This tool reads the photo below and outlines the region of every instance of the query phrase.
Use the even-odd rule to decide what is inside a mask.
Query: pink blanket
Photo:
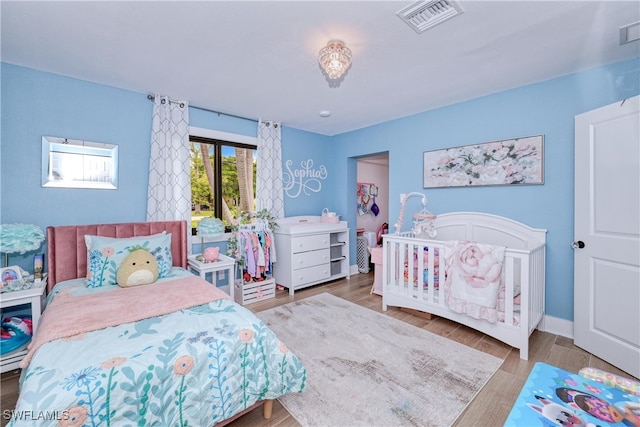
[[[47,342],[122,324],[162,315],[215,301],[221,299],[229,298],[229,296],[201,278],[194,276],[165,281],[147,285],[128,288],[118,288],[109,292],[75,296],[68,293],[57,296],[47,307],[42,316],[36,333],[29,346],[28,352],[20,364],[20,368],[26,368],[37,349]]]
[[[445,243],[444,250],[444,256],[446,263],[445,298],[448,306],[454,311],[466,314],[477,319],[484,319],[494,324],[498,320],[498,313],[497,304],[500,290],[504,296],[504,283],[502,279],[502,269],[506,248],[492,245],[462,241],[450,241]]]

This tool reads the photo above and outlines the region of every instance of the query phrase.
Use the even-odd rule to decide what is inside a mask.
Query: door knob
[[[575,249],[581,249],[585,247],[585,245],[583,241],[575,241],[570,245]]]

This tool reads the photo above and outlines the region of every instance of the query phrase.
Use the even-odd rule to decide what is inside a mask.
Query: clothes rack
[[[255,218],[252,223],[238,224],[234,232],[235,239],[242,279],[235,283],[235,288],[236,301],[243,305],[275,297],[275,280],[273,276],[273,265],[275,258],[274,236],[266,219]]]

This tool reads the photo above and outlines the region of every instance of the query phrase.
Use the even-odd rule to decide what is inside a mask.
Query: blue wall
[[[147,95],[2,63],[1,68],[1,104],[2,116],[0,146],[0,196],[0,223],[27,223],[39,225],[43,230],[50,225],[59,225],[141,221],[146,220],[149,145],[151,130],[152,103],[147,99]],[[119,148],[119,185],[117,190],[42,188],[41,183],[41,139],[44,135],[117,144]],[[296,164],[310,157],[317,164],[325,164],[332,176],[331,156],[325,148],[330,138],[311,133],[283,127],[282,134],[283,159],[290,159]],[[190,125],[254,137],[257,133],[257,122],[190,108]],[[286,200],[286,208],[289,215],[320,213],[331,193],[325,190],[332,184],[324,184],[322,192],[299,198]],[[11,255],[10,263],[32,271],[32,253],[23,256]]]
[[[574,209],[574,116],[640,93],[640,60],[636,59],[483,97],[392,121],[335,137],[336,159],[348,168],[342,174],[339,181],[348,180],[347,190],[355,186],[355,162],[347,160],[366,154],[389,150],[389,201],[390,232],[399,214],[401,193],[418,192],[425,193],[429,201],[428,209],[434,213],[457,211],[479,211],[510,217],[533,227],[547,229],[546,311],[548,315],[569,320],[573,320],[573,250],[569,247],[573,239]],[[424,190],[422,186],[423,151],[544,134],[544,185],[441,188]],[[346,201],[337,211],[350,212],[349,221],[355,224],[356,212],[346,206],[355,206],[355,196],[342,189],[338,199]],[[419,198],[412,198],[405,209],[409,214],[421,208]],[[410,226],[410,220],[405,220],[403,230]]]
[[[481,211],[510,217],[533,226],[548,229],[547,270],[547,314],[570,321],[573,317],[573,251],[568,247],[573,238],[573,151],[575,115],[640,93],[639,80],[640,60],[636,59],[460,103],[333,137],[327,137],[282,126],[283,161],[299,169],[304,161],[312,160],[314,170],[324,166],[327,170],[326,178],[319,181],[322,190],[285,198],[286,215],[318,214],[326,207],[348,219],[353,230],[356,222],[355,199],[356,157],[385,151],[389,153],[390,218],[395,221],[399,212],[399,193],[426,192],[433,213],[463,210]],[[40,226],[145,220],[149,145],[152,105],[142,94],[2,63],[0,165],[0,223],[25,222]],[[422,155],[423,151],[538,134],[545,135],[545,185],[435,189],[423,190],[422,185]],[[119,144],[119,190],[54,189],[40,187],[42,135],[58,136]],[[256,122],[226,116],[190,108],[190,123],[194,126],[250,136],[256,136]],[[31,253],[24,256],[12,256],[10,262],[31,270]],[[354,263],[356,245],[352,243],[352,258]],[[407,206],[407,213],[420,208]]]
[[[3,198],[0,211],[2,223],[20,222],[33,223],[41,226],[93,222],[115,222],[146,218],[146,201],[141,195],[141,189],[147,186],[149,145],[138,142],[150,139],[150,119],[153,105],[143,95],[60,76],[2,64],[2,151],[1,166]],[[43,135],[118,144],[121,176],[118,190],[98,190],[45,188],[41,187],[41,139]]]
[[[335,153],[330,149],[333,145],[330,137],[320,135],[302,131],[284,126],[282,130],[283,175],[290,177],[285,183],[289,188],[285,193],[285,211],[287,216],[310,215],[320,215],[324,207],[334,210],[337,205],[337,198],[333,190],[341,185],[341,181],[337,179],[339,166],[335,160]],[[326,178],[300,177],[295,176],[296,172],[302,169],[302,165],[306,165],[312,174],[326,167]],[[319,188],[318,192],[314,191]]]

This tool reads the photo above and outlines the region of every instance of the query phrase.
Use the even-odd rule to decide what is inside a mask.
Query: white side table
[[[233,301],[234,297],[235,262],[236,259],[220,254],[218,260],[214,262],[202,262],[196,259],[197,255],[192,255],[188,256],[188,265],[190,269],[198,273],[200,277],[204,278],[206,281],[206,274],[211,272],[211,283],[217,287],[217,279],[223,280],[224,276],[219,278],[218,274],[227,272],[227,281],[229,285],[229,289],[228,293]]]
[[[33,283],[31,288],[23,290],[0,293],[0,308],[19,306],[25,304],[31,304],[32,327],[34,336],[37,329],[40,316],[44,307],[45,291],[47,284],[46,274],[41,281]],[[0,356],[0,372],[5,372],[19,367],[18,365],[27,352],[26,346]]]

